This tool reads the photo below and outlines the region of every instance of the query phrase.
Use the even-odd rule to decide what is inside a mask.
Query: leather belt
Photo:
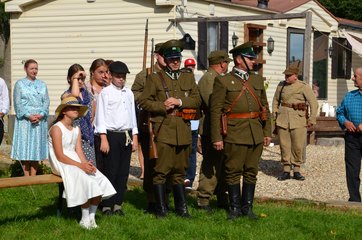
[[[181,111],[180,113],[178,110],[174,110],[167,115],[169,115],[173,116],[182,117],[183,116]]]
[[[281,106],[292,108],[295,110],[306,110],[307,105],[304,103],[295,103],[291,104],[289,103],[281,103]]]
[[[251,119],[258,118],[260,113],[258,112],[249,112],[247,113],[231,113],[227,114],[227,118],[232,119]]]

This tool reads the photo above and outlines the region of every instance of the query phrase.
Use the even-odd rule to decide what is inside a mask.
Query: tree
[[[8,42],[10,35],[10,27],[9,20],[10,16],[8,12],[7,14],[5,11],[5,6],[3,2],[1,2],[0,5],[0,33],[1,37],[5,42],[6,43]]]
[[[318,0],[321,4],[327,8],[334,16],[362,22],[362,7],[361,0]]]

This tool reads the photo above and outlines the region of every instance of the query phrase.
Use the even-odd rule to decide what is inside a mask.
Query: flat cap
[[[126,64],[120,61],[116,61],[112,63],[109,66],[109,70],[111,73],[118,74],[125,74],[130,73],[128,68]]]
[[[217,64],[223,62],[228,62],[232,61],[231,57],[230,59],[228,53],[224,50],[220,50],[218,51],[212,51],[209,55],[208,57],[209,65],[212,65]]]
[[[256,58],[256,54],[254,53],[253,46],[253,42],[249,41],[230,50],[229,53],[233,54],[233,57],[240,55],[241,55],[245,57],[252,58]]]
[[[154,53],[159,53],[161,46],[162,48],[163,43],[157,43],[155,46]]]
[[[299,74],[299,68],[295,66],[291,66],[291,65],[287,67],[283,73],[283,74],[288,75],[298,74],[297,75]]]
[[[173,58],[182,57],[181,51],[182,53],[184,46],[183,45],[181,41],[173,39],[168,41],[163,44],[162,45],[159,50],[159,53],[166,58]]]

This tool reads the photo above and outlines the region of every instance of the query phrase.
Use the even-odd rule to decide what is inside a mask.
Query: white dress
[[[109,198],[114,195],[116,191],[108,179],[98,170],[97,170],[95,174],[88,174],[78,167],[73,165],[63,163],[57,160],[54,150],[51,137],[49,136],[48,140],[49,144],[49,151],[51,167],[54,174],[61,176],[63,181],[65,190],[62,198],[66,198],[68,208],[69,207],[73,207],[84,204],[90,199],[101,195],[103,199]],[[67,129],[59,120],[53,127],[58,126],[62,133],[62,145],[64,154],[73,160],[81,163],[81,161],[75,150],[77,139],[80,131],[78,127],[75,127],[71,130]]]

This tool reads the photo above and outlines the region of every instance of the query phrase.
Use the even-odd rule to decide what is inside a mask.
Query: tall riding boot
[[[241,199],[240,188],[240,184],[236,184],[234,185],[228,185],[229,201],[229,212],[228,219],[230,219],[231,220],[239,217],[242,216],[241,207]]]
[[[165,185],[163,184],[155,184],[154,187],[154,192],[156,203],[156,209],[154,213],[155,213],[156,217],[165,217],[167,214],[167,210],[165,200]]]
[[[175,184],[177,185],[173,185],[173,190],[175,206],[175,210],[177,215],[182,217],[185,218],[189,218],[191,217],[188,211],[186,202],[185,189],[183,184]]]
[[[252,184],[243,182],[242,193],[242,213],[243,215],[248,217],[253,220],[258,220],[258,216],[257,215],[253,213],[252,209],[253,207],[253,203],[255,191],[255,184]]]

